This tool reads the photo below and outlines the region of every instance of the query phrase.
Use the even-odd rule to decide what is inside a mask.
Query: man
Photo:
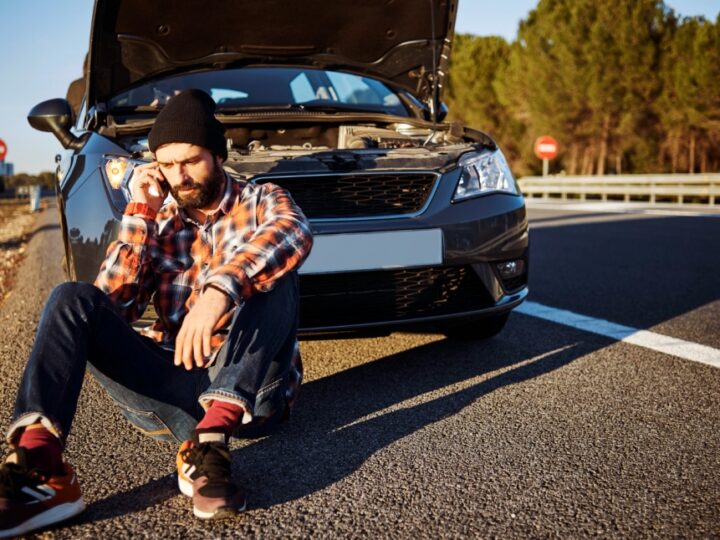
[[[177,456],[179,488],[193,499],[194,515],[205,520],[226,517],[245,509],[245,496],[230,478],[229,436],[260,426],[266,427],[286,418],[302,375],[296,336],[298,311],[297,270],[313,244],[307,220],[286,191],[272,184],[256,185],[233,180],[221,169],[227,153],[223,127],[214,115],[215,104],[206,93],[191,89],[172,98],[159,114],[147,139],[157,161],[136,167],[129,187],[133,198],[123,214],[118,240],[110,245],[94,286],[86,283],[63,283],[52,292],[42,314],[36,340],[22,379],[7,439],[12,451],[0,471],[0,536],[17,535],[76,515],[84,506],[73,468],[60,457],[72,422],[86,365],[132,423],[152,437],[183,442]],[[140,336],[129,324],[143,313],[152,295],[158,320]],[[174,200],[161,209],[168,189]]]

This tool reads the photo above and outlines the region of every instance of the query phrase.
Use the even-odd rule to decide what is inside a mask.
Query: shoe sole
[[[17,536],[33,530],[48,526],[68,519],[82,512],[86,506],[82,498],[73,502],[60,504],[49,509],[33,517],[21,524],[13,528],[0,531],[0,538],[5,538]]]
[[[235,516],[246,509],[246,501],[241,508],[225,507],[221,507],[212,512],[206,512],[201,510],[194,506],[193,511],[194,515],[200,519],[207,520],[216,520],[227,519]],[[178,473],[178,486],[181,494],[189,498],[193,498],[193,483]]]
[[[237,514],[243,512],[246,508],[246,502],[244,502],[242,507],[238,508],[228,507],[220,507],[211,512],[207,512],[200,510],[196,507],[193,507],[193,513],[197,518],[205,520],[218,520],[231,518],[237,516]]]
[[[193,491],[192,482],[183,477],[182,475],[178,474],[178,486],[181,493],[187,497],[192,498],[193,496]]]

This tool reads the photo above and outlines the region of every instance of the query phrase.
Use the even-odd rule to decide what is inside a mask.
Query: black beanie
[[[203,147],[220,156],[223,160],[227,159],[227,150],[223,124],[214,117],[215,103],[206,92],[196,89],[186,90],[171,98],[158,115],[148,136],[149,149],[153,152],[163,144],[177,142],[194,144]]]

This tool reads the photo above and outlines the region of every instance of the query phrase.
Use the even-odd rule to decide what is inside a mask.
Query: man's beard
[[[182,184],[177,187],[171,187],[170,190],[172,195],[180,207],[192,209],[202,209],[207,207],[218,198],[224,185],[225,177],[223,169],[214,162],[212,173],[205,183],[194,182],[187,184]],[[180,189],[187,190],[192,189],[192,191],[181,195]]]

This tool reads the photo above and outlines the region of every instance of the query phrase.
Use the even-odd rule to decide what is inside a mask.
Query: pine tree
[[[576,174],[670,171],[675,172],[720,170],[720,17],[713,23],[701,18],[678,19],[662,0],[541,0],[520,24],[517,40],[510,44],[497,37],[456,36],[451,67],[448,99],[453,117],[492,134],[506,151],[516,173],[539,173],[541,164],[531,150],[538,135],[551,134],[560,142],[560,156],[551,169]]]
[[[497,36],[479,37],[469,35],[456,35],[454,40],[447,94],[446,98],[450,111],[450,118],[486,132],[498,142],[511,161],[518,161],[517,129],[522,130],[522,126],[514,121],[499,101],[493,84],[499,71],[507,64],[511,46],[502,38]]]
[[[714,24],[701,17],[681,20],[669,38],[663,61],[662,77],[664,84],[662,94],[656,105],[665,131],[661,157],[670,160],[669,167],[672,172],[704,172],[718,169],[720,164],[720,93],[717,88],[720,83],[720,16]]]
[[[526,130],[523,145],[525,161],[537,172],[541,163],[532,155],[532,146],[534,139],[543,134],[550,134],[556,137],[560,143],[561,157],[569,163],[570,174],[574,174],[579,164],[579,150],[584,145],[588,130],[587,124],[591,116],[586,97],[587,75],[583,44],[589,32],[595,5],[583,1],[575,3],[567,0],[542,0],[520,25],[517,42],[513,44],[508,65],[496,82],[499,98],[515,118],[525,124]]]

